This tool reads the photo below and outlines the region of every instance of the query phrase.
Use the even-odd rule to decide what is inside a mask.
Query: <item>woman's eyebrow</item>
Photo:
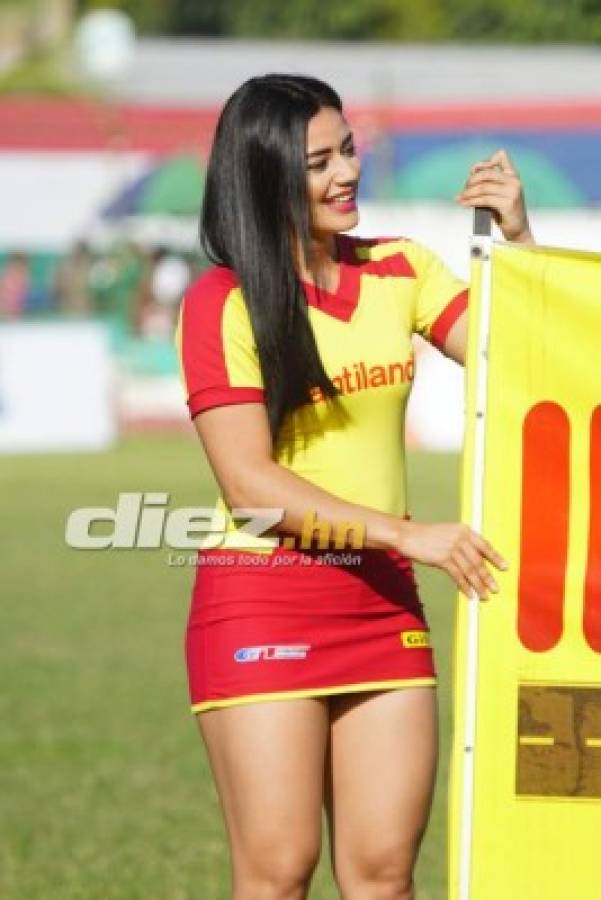
[[[331,148],[327,147],[312,151],[307,154],[307,158],[325,154],[331,152]],[[342,141],[340,146],[343,147],[349,143],[353,141],[353,133],[349,132]]]

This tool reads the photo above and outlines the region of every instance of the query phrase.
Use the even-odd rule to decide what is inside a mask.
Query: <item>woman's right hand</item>
[[[487,566],[485,561],[492,563],[497,569],[504,570],[508,569],[508,564],[483,537],[463,523],[427,523],[409,522],[406,526],[399,549],[403,554],[420,563],[440,568],[446,572],[455,582],[460,590],[470,599],[474,590],[481,599],[486,599],[489,591],[498,592],[498,586]]]

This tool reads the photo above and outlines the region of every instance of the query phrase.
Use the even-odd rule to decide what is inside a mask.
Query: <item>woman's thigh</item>
[[[204,712],[197,715],[198,724],[207,750],[228,833],[234,866],[240,871],[259,870],[266,864],[273,866],[277,858],[285,868],[298,871],[320,857],[325,754],[329,731],[328,701],[316,698],[300,698],[247,704]]]
[[[332,698],[331,709],[331,739],[326,768],[326,802],[333,862],[338,882],[341,886],[386,882],[409,882],[420,842],[428,820],[437,769],[438,738],[436,690],[432,687],[409,687],[404,689]]]

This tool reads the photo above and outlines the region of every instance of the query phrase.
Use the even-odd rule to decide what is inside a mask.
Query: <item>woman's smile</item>
[[[324,201],[329,207],[340,213],[345,214],[356,212],[357,208],[355,199],[356,195],[356,190],[350,190],[334,197],[328,198]]]

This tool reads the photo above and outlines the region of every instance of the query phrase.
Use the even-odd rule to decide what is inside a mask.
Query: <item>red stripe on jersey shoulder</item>
[[[431,341],[438,349],[442,350],[448,334],[452,327],[463,312],[467,309],[469,297],[469,290],[465,289],[453,297],[431,326],[430,331],[430,335]]]
[[[390,255],[384,256],[377,260],[360,258],[362,257],[355,252],[361,248],[369,248],[389,244],[396,244],[400,241],[408,241],[408,238],[398,237],[385,237],[366,239],[352,237],[347,239],[351,242],[348,247],[355,261],[360,263],[362,273],[375,275],[381,277],[403,277],[416,278],[416,273],[413,267],[405,255],[396,249],[391,249]]]
[[[182,364],[189,397],[188,402],[191,413],[198,412],[198,395],[202,392],[220,386],[227,388],[229,381],[225,359],[222,334],[222,320],[225,304],[231,292],[239,283],[234,273],[227,268],[214,266],[200,275],[187,289],[183,303],[181,331],[181,344]]]

